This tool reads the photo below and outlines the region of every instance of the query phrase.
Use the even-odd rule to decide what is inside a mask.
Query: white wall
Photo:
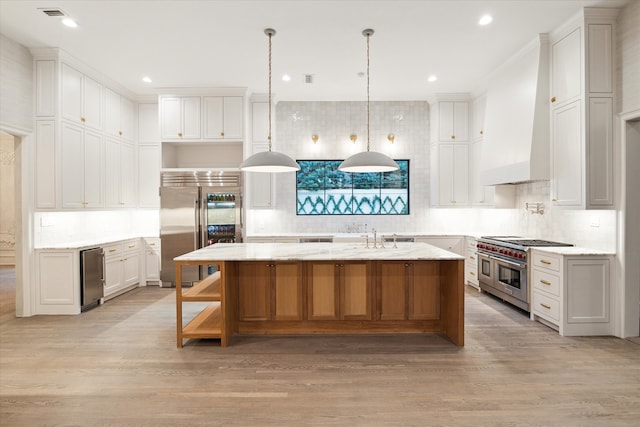
[[[9,131],[16,131],[20,134],[26,134],[31,132],[33,128],[33,88],[32,79],[33,59],[27,48],[0,34],[0,128]]]

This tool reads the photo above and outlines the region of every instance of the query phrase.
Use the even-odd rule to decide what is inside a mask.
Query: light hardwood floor
[[[640,344],[611,337],[565,338],[493,298],[469,288],[466,293],[466,347],[458,348],[440,336],[305,336],[299,337],[235,336],[229,348],[221,349],[217,340],[188,341],[182,350],[175,346],[175,290],[153,287],[139,288],[79,316],[43,316],[14,318],[14,270],[0,267],[0,426],[64,426],[298,426],[302,425],[387,426],[640,426]]]

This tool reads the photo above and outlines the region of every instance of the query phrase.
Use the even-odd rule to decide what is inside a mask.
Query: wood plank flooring
[[[81,315],[14,318],[14,270],[0,267],[0,425],[9,426],[373,426],[640,426],[640,344],[611,337],[565,338],[501,302],[469,288],[466,293],[465,347],[458,348],[440,336],[235,336],[230,347],[222,349],[217,340],[190,340],[182,350],[175,346],[175,290],[155,287],[139,288]]]

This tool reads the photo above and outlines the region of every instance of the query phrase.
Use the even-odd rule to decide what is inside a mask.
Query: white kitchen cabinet
[[[102,130],[102,98],[103,88],[101,84],[66,64],[63,63],[61,67],[61,117],[74,123],[81,124],[98,130]]]
[[[468,236],[465,239],[466,244],[465,261],[465,283],[469,284],[478,290],[480,290],[478,278],[477,244],[477,238]]]
[[[35,105],[36,109],[35,113],[38,118],[51,118],[55,117],[57,110],[57,64],[55,60],[37,60],[35,63],[35,78],[36,82],[35,93]]]
[[[551,64],[551,196],[553,205],[578,209],[611,209],[615,206],[614,193],[613,119],[615,102],[614,79],[615,49],[614,37],[617,9],[606,9],[599,11],[586,8],[573,24],[552,35]]]
[[[251,139],[251,143],[269,143],[268,135],[269,131],[268,127],[269,109],[269,102],[255,102],[251,101],[251,126],[252,130]]]
[[[56,163],[54,160],[56,157],[56,125],[54,120],[36,120],[35,137],[35,166],[36,182],[35,197],[36,209],[56,209]]]
[[[160,187],[161,151],[160,144],[154,145],[138,145],[138,180],[139,186],[138,190],[139,198],[139,207],[150,208],[156,208],[160,207],[159,187]]]
[[[570,336],[591,335],[613,335],[613,326],[611,318],[611,297],[610,256],[598,255],[563,255],[537,250],[531,250],[531,318],[547,325],[559,331],[560,335]]]
[[[35,301],[34,314],[45,314],[64,315],[79,314],[81,310],[81,296],[79,250],[57,250],[35,250],[36,276]]]
[[[464,142],[469,140],[469,103],[466,101],[438,101],[439,117],[438,125],[439,133],[439,141],[444,142],[459,141]]]
[[[135,150],[133,145],[109,137],[106,139],[105,184],[106,199],[105,203],[107,207],[133,207],[136,203],[136,163]]]
[[[581,71],[582,67],[581,46],[581,29],[576,27],[573,31],[551,44],[551,102],[553,106],[560,106],[577,99],[582,95],[582,78]]]
[[[157,103],[140,103],[138,106],[138,145],[155,144],[161,143],[158,105]]]
[[[105,281],[104,298],[109,299],[121,294],[135,287],[140,281],[139,271],[140,267],[140,239],[133,239],[128,241],[118,242],[105,246]]]
[[[255,209],[269,209],[273,207],[274,201],[274,177],[272,173],[254,173],[252,174],[247,174],[246,179],[250,197],[250,208]],[[268,144],[252,144],[253,149],[252,154],[269,150],[268,149]]]
[[[169,97],[161,96],[159,101],[160,115],[160,124],[162,141],[189,141],[200,140],[202,135],[201,130],[201,96],[195,96]]]
[[[145,248],[145,277],[147,282],[157,282],[159,285],[160,277],[160,264],[161,260],[160,253],[161,247],[160,247],[160,238],[144,238]]]
[[[477,97],[473,100],[472,107],[472,136],[471,140],[474,141],[482,140],[484,135],[484,125],[486,106],[486,95],[482,95]]]
[[[103,146],[101,134],[76,125],[63,122],[61,132],[61,153],[62,161],[61,165],[62,203],[62,208],[95,208],[104,206],[104,201],[102,189],[102,167],[103,161],[102,156]]]
[[[105,134],[118,137],[130,142],[134,140],[134,106],[133,102],[113,91],[106,87],[105,92]]]
[[[203,99],[204,140],[242,140],[243,132],[244,99],[240,96],[204,96]]]
[[[460,144],[438,144],[437,165],[437,206],[463,206],[468,205],[469,199],[469,166],[468,145],[464,143]]]

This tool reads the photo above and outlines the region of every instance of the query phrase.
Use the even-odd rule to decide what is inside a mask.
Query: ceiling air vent
[[[313,82],[313,75],[309,74],[305,74],[305,83],[310,84],[314,83]]]
[[[52,17],[56,17],[67,16],[61,9],[57,9],[47,8],[45,9],[39,9],[41,10],[47,15]]]

